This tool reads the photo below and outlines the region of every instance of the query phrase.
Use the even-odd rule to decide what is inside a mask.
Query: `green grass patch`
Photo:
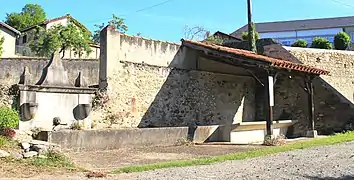
[[[8,148],[12,147],[16,147],[17,145],[17,143],[15,141],[11,140],[8,138],[4,136],[1,136],[0,134],[0,147],[8,147]]]
[[[202,158],[187,160],[180,160],[165,162],[143,165],[132,166],[124,167],[111,172],[115,174],[148,171],[165,168],[178,167],[192,166],[199,165],[205,165],[232,160],[240,160],[268,155],[283,152],[299,149],[335,144],[347,142],[354,141],[354,131],[348,132],[334,135],[322,138],[315,139],[290,143],[282,146],[276,146],[264,148],[237,153],[218,156],[212,157]]]
[[[50,152],[45,155],[46,158],[38,157],[32,159],[31,158],[29,163],[35,166],[48,167],[60,168],[75,169],[75,167],[73,163],[65,156],[61,154],[53,152]]]

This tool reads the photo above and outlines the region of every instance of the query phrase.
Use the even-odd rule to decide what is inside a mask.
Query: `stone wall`
[[[324,69],[330,71],[330,76],[323,76],[322,79],[335,89],[341,94],[348,100],[354,103],[354,52],[352,51],[327,50],[317,49],[303,48],[285,47],[287,50],[305,64]]]
[[[329,134],[335,132],[339,132],[350,127],[350,124],[354,123],[354,83],[354,52],[346,51],[328,50],[288,47],[284,47],[277,45],[270,45],[265,47],[265,54],[272,57],[284,59],[289,59],[294,62],[298,62],[331,71],[329,76],[322,76],[314,80],[315,119],[315,125],[320,134]],[[299,135],[307,129],[309,123],[308,116],[308,111],[307,94],[299,85],[303,85],[303,79],[299,78],[296,80],[285,77],[280,77],[275,88],[276,98],[276,105],[275,109],[276,119],[281,112],[281,117],[286,117],[298,120],[291,132],[295,136]]]
[[[9,105],[12,103],[11,96],[8,95],[8,90],[10,86],[19,82],[20,76],[27,65],[30,75],[30,83],[34,84],[41,78],[42,70],[48,61],[47,59],[37,58],[21,58],[4,58],[0,59],[0,90],[1,88],[0,97],[0,105]],[[78,75],[79,71],[81,71],[85,79],[89,85],[98,85],[98,76],[99,64],[98,60],[91,59],[79,60],[68,60],[68,59],[63,62],[64,66],[68,72],[69,80],[73,83]]]
[[[254,119],[255,110],[253,86],[256,84],[253,78],[249,77],[212,73],[204,71],[196,70],[196,57],[194,53],[176,44],[124,35],[108,27],[101,33],[101,46],[103,50],[101,52],[100,69],[100,86],[103,88],[106,80],[108,84],[108,94],[110,99],[104,108],[95,112],[95,120],[105,119],[113,113],[118,127],[154,127],[177,126],[184,126],[192,124],[202,125],[225,124],[230,124],[243,121],[250,121]]]
[[[120,127],[161,127],[186,126],[191,124],[204,125],[229,124],[237,122],[254,120],[254,80],[250,77],[244,77],[212,73],[194,70],[172,69],[164,67],[151,66],[126,62],[122,62],[120,67],[114,79],[110,80],[115,82],[110,94],[109,108],[120,118],[116,123]]]

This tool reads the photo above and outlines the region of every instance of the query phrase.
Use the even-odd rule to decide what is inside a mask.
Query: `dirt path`
[[[188,159],[202,157],[207,157],[240,152],[246,151],[258,148],[264,148],[264,146],[257,146],[213,145],[196,145],[192,146],[181,146],[159,147],[150,147],[130,149],[123,149],[100,151],[91,151],[69,152],[65,154],[70,157],[78,166],[90,170],[100,170],[109,171],[114,170],[120,167],[134,165],[149,164],[153,163],[166,161]]]

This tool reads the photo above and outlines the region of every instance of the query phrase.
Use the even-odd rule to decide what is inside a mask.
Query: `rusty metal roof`
[[[329,71],[324,70],[310,66],[298,63],[296,63],[280,59],[272,58],[267,56],[261,55],[255,53],[250,51],[222,46],[213,44],[209,44],[205,43],[182,39],[182,45],[192,48],[194,47],[190,45],[193,45],[217,51],[219,52],[228,53],[239,56],[245,58],[252,59],[265,62],[268,62],[270,66],[281,69],[293,70],[302,72],[315,74],[320,75],[328,75]]]

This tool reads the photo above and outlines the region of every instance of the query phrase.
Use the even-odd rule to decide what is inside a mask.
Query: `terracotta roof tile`
[[[229,53],[243,57],[261,61],[268,62],[270,63],[270,66],[277,67],[275,68],[294,70],[309,73],[321,75],[328,75],[329,71],[324,70],[310,66],[298,63],[295,63],[288,61],[280,59],[273,58],[266,56],[257,54],[253,52],[245,50],[233,48],[211,44],[204,43],[187,40],[182,39],[182,45],[186,45],[191,44],[218,51],[220,52]]]

